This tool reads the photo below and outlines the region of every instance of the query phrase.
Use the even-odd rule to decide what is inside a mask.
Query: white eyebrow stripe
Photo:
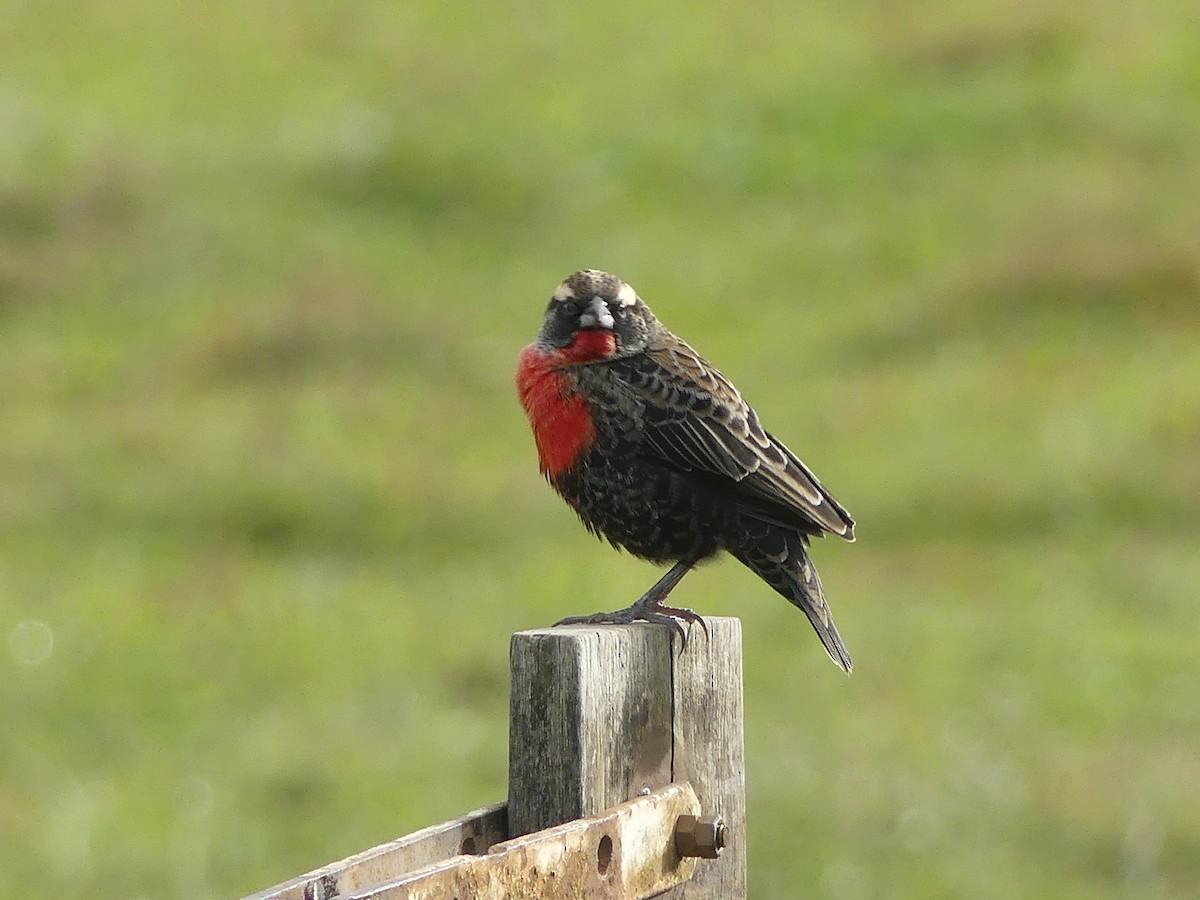
[[[630,284],[626,283],[622,283],[620,290],[618,291],[616,299],[623,306],[630,306],[634,304],[638,298],[636,292]]]
[[[557,301],[561,301],[574,298],[575,294],[573,290],[565,281],[558,286],[553,295],[553,299]]]

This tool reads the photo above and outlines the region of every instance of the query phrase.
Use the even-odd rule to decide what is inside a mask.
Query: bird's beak
[[[605,301],[599,296],[593,296],[587,308],[579,316],[579,327],[583,329],[595,329],[612,330],[614,323],[613,317]]]

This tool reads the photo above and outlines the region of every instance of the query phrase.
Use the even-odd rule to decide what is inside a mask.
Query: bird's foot
[[[704,617],[689,608],[679,608],[662,605],[656,605],[650,609],[657,617],[653,620],[661,624],[666,624],[665,620],[669,620],[670,624],[680,633],[684,645],[686,646],[687,630],[679,623],[682,622],[699,624],[705,635],[707,641],[710,637]]]
[[[627,625],[637,621],[666,626],[672,629],[681,638],[681,650],[687,646],[687,630],[682,623],[698,623],[708,637],[707,626],[702,616],[689,609],[669,607],[655,604],[643,604],[639,602],[623,609],[606,613],[602,612],[591,615],[567,617],[555,623],[555,627],[566,625]]]

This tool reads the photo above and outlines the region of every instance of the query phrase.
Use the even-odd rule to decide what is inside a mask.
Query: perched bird
[[[797,457],[768,432],[731,382],[690,346],[662,325],[631,286],[607,272],[584,270],[571,275],[554,291],[535,342],[521,351],[516,376],[519,398],[532,426],[542,473],[592,532],[648,561],[673,564],[669,571],[631,606],[616,612],[566,618],[557,624],[622,624],[637,620],[670,625],[682,633],[679,622],[700,620],[693,611],[663,605],[669,593],[693,566],[725,550],[806,614],[833,661],[849,674],[853,664],[832,619],[818,575],[807,553],[810,536],[830,532],[852,542],[854,520]]]

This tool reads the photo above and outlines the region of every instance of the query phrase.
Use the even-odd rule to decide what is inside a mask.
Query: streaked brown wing
[[[762,502],[765,514],[774,506],[800,514],[825,530],[853,541],[853,520],[842,506],[827,492],[807,466],[762,427],[756,414],[727,379],[686,343],[676,338],[649,350],[634,368],[631,386],[645,398],[644,425],[648,449],[665,461],[685,469],[711,473],[731,479],[752,507],[754,498]]]

